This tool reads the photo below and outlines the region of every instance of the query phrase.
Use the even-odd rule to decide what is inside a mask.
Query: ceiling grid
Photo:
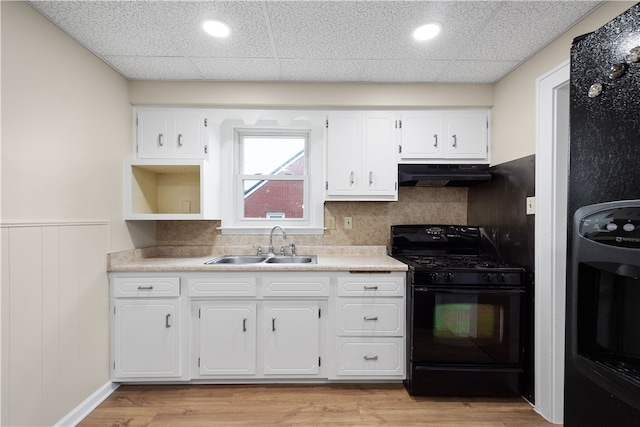
[[[577,23],[602,3],[598,0],[493,1],[395,1],[373,0],[315,1],[253,0],[223,1],[145,0],[123,1],[28,1],[40,13],[129,80],[196,80],[203,81],[409,83],[495,83]],[[439,22],[443,28],[441,35],[430,41],[418,42],[411,39],[412,30],[427,22]],[[207,19],[221,20],[231,27],[231,35],[224,39],[212,38],[200,26]]]

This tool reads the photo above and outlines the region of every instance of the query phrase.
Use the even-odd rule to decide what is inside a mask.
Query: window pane
[[[241,174],[248,175],[260,174],[263,175],[303,175],[305,172],[304,162],[305,138],[297,136],[293,137],[248,136],[243,136],[240,148],[242,169]]]
[[[243,180],[243,187],[245,188],[244,199],[244,217],[249,218],[300,219],[304,217],[303,207],[304,193],[304,180],[288,180],[284,181],[276,180]]]

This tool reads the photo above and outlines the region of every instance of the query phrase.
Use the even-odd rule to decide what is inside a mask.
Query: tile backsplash
[[[457,187],[400,187],[398,202],[325,202],[325,217],[329,215],[335,218],[335,229],[325,230],[324,235],[297,235],[292,239],[297,245],[314,246],[359,245],[389,245],[389,226],[396,224],[427,223],[432,224],[467,224],[467,188]],[[157,221],[156,238],[158,246],[171,245],[216,246],[268,244],[268,236],[223,234],[217,229],[220,225],[220,221]],[[344,229],[344,217],[353,217],[353,229]]]

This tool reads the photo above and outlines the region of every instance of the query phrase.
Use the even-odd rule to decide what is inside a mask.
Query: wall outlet
[[[344,228],[347,229],[351,229],[353,228],[352,217],[344,217]]]
[[[331,216],[325,216],[325,228],[329,230],[331,230],[335,229],[336,226],[335,217]]]
[[[535,213],[535,197],[527,197],[526,200],[526,214],[529,215],[534,215]]]

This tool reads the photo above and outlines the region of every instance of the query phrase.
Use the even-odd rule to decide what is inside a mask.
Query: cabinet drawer
[[[341,336],[370,336],[374,335],[383,336],[404,336],[404,301],[401,299],[378,299],[373,303],[365,303],[360,300],[356,299],[339,298],[337,310],[337,334]]]
[[[264,297],[270,297],[293,296],[304,297],[329,297],[329,277],[323,277],[311,278],[307,277],[283,277],[264,278]]]
[[[114,291],[114,297],[138,297],[143,298],[180,296],[180,277],[138,277],[134,278],[128,277],[118,277],[113,279]]]
[[[190,278],[187,280],[188,294],[191,297],[212,297],[210,296],[224,297],[228,296],[233,297],[256,297],[256,277],[218,277]]]
[[[405,285],[405,275],[396,275],[392,276],[388,274],[355,274],[351,276],[338,278],[338,296],[403,296]]]
[[[336,372],[337,376],[400,376],[404,377],[404,340],[401,338],[387,338],[383,339],[379,338],[368,339],[364,338],[337,338],[336,356],[337,366]]]

